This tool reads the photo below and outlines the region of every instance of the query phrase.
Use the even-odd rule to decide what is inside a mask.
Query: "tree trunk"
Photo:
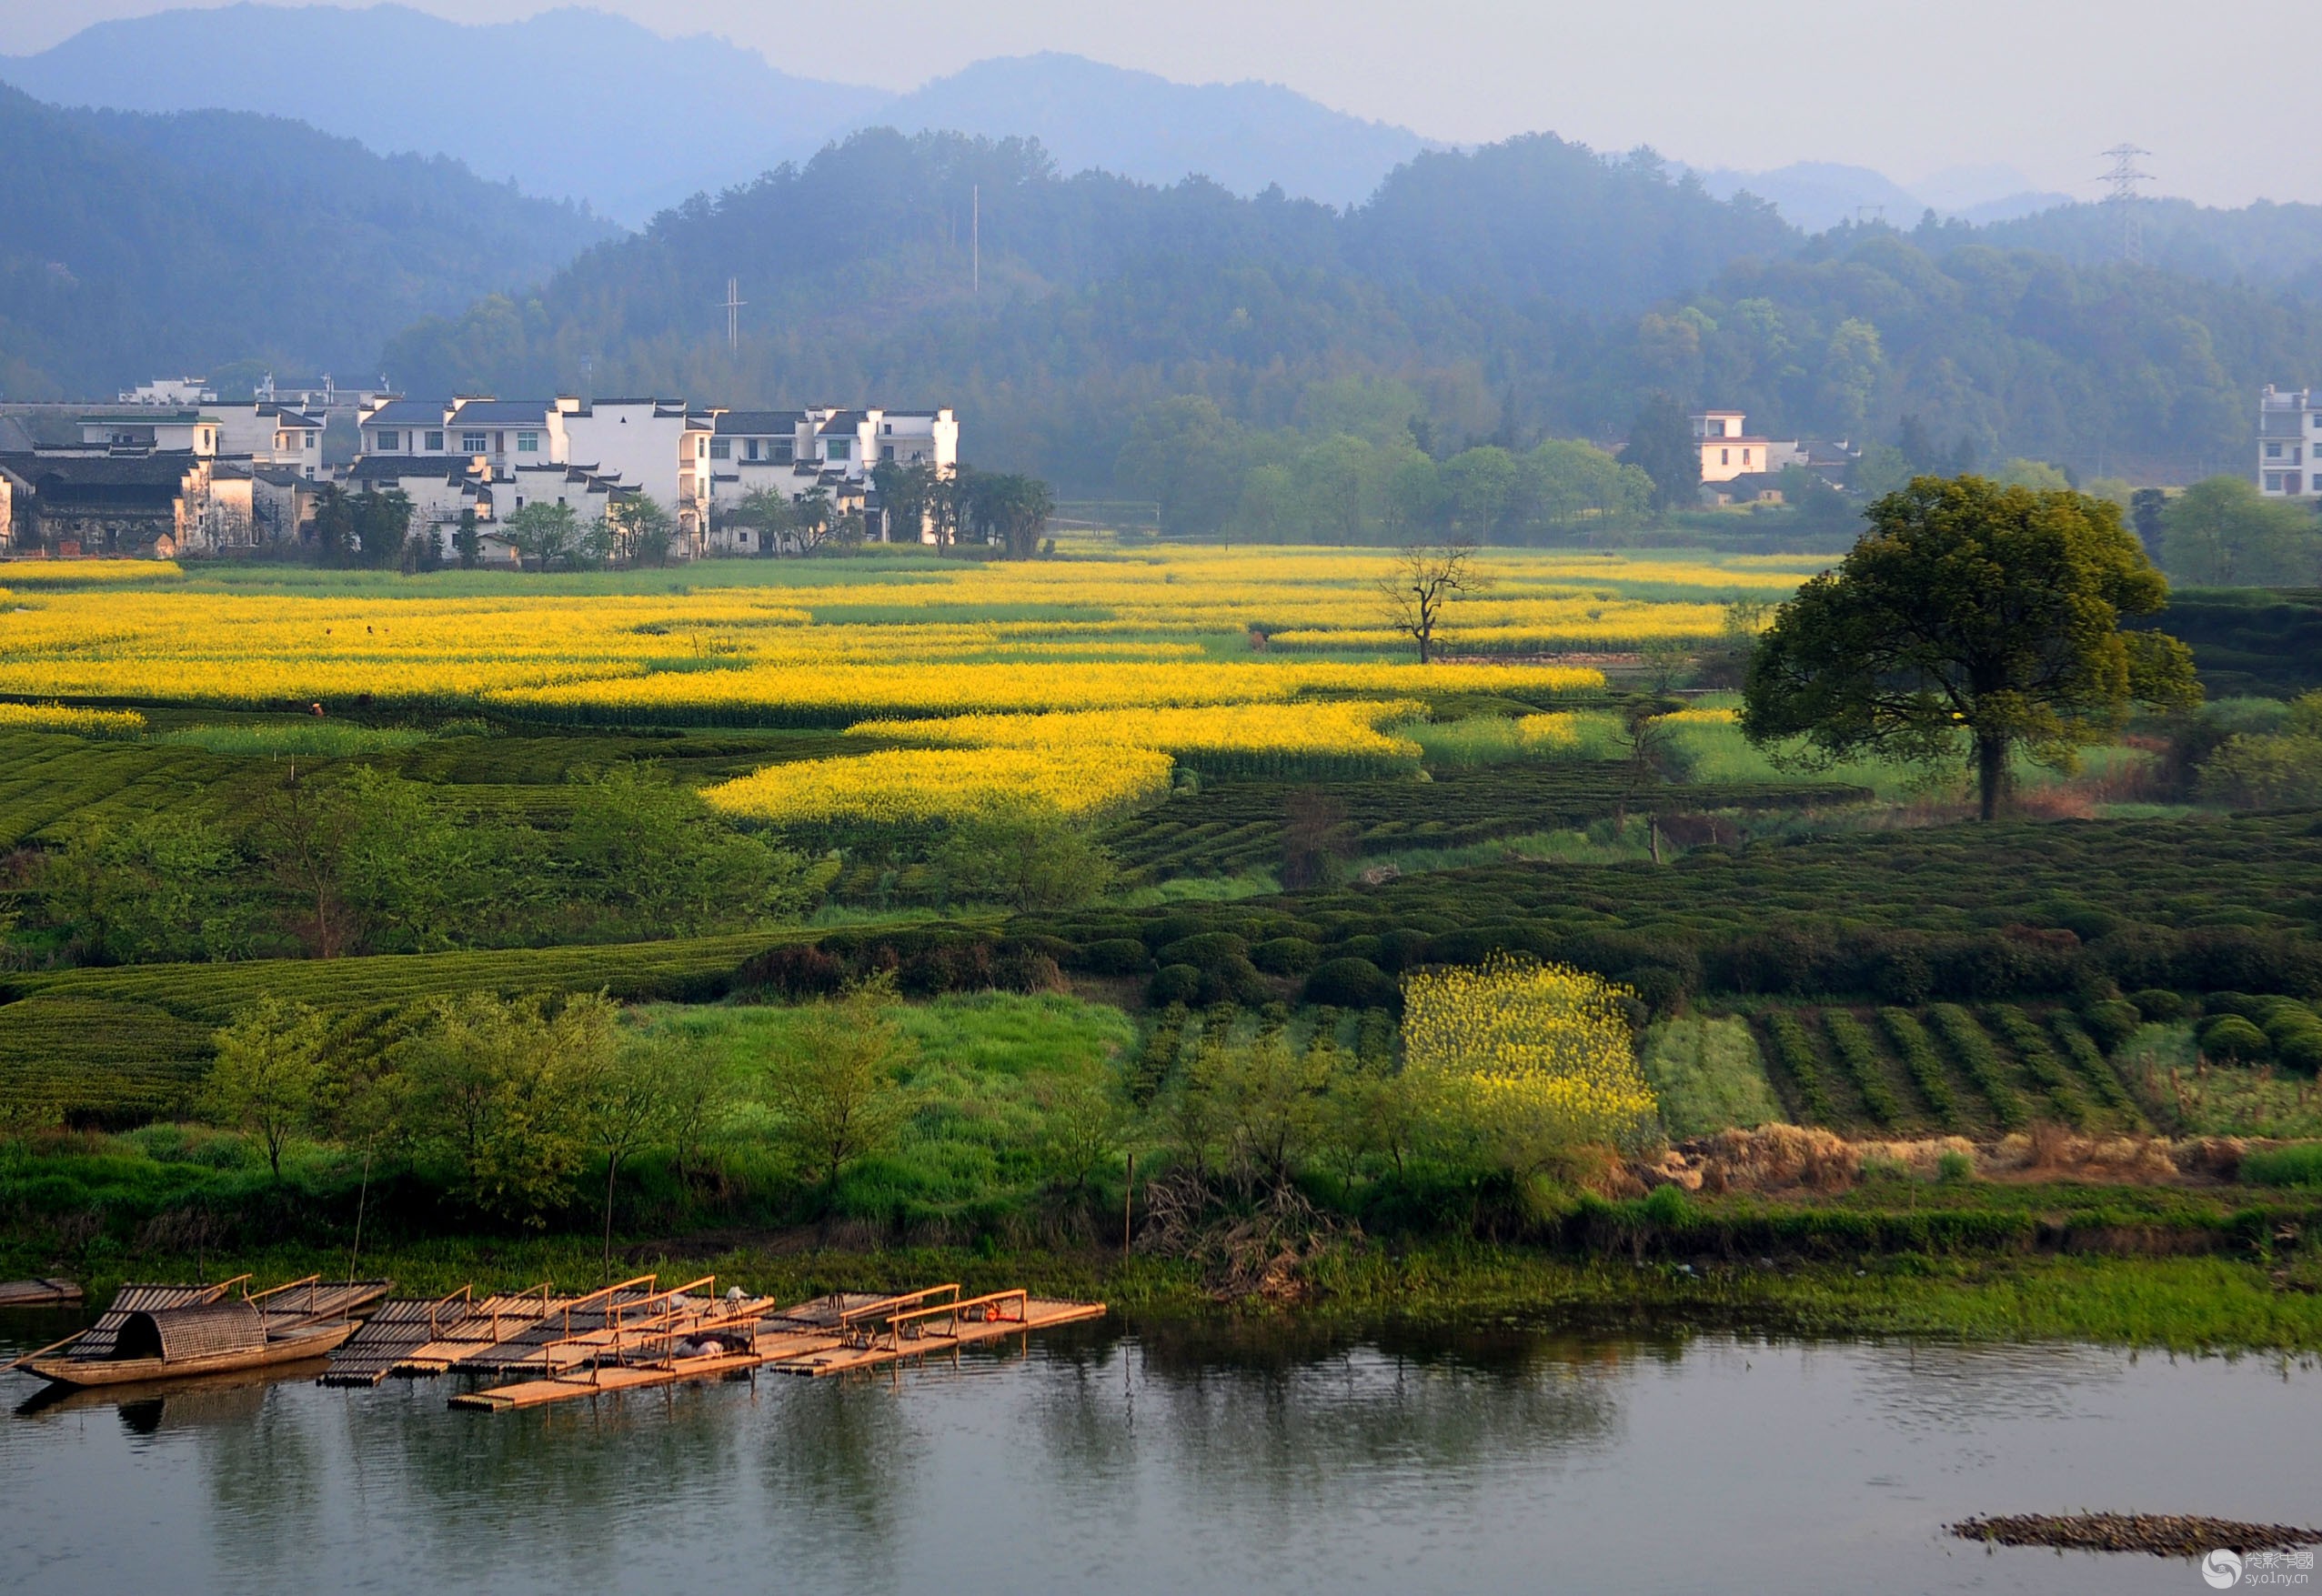
[[[612,1209],[618,1159],[608,1158],[608,1180],[604,1216],[603,1250],[605,1278],[609,1280],[610,1270],[610,1241],[612,1224]]]
[[[1981,820],[1988,822],[1995,820],[2005,794],[2011,742],[2005,736],[1978,734],[1975,746],[1978,777]]]

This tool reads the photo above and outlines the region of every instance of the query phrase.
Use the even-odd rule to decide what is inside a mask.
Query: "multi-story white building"
[[[647,494],[670,512],[678,531],[674,553],[680,558],[705,554],[710,507],[710,445],[717,412],[692,410],[684,400],[644,397],[605,400],[584,406],[576,401],[563,421],[571,450],[570,460],[602,475],[617,475],[625,485]]]
[[[256,400],[221,403],[206,407],[203,413],[215,417],[218,424],[218,454],[248,457],[255,467],[288,467],[311,481],[322,471],[325,421],[321,416],[307,414],[291,406]]]
[[[864,497],[872,473],[880,465],[924,466],[947,477],[958,468],[959,424],[952,409],[901,410],[811,407],[799,410],[717,412],[709,445],[712,508],[722,518],[752,492],[769,488],[795,500],[819,487],[837,500]],[[882,527],[883,536],[895,537],[895,530]]]
[[[1736,477],[1777,472],[1790,463],[1803,463],[1804,453],[1796,440],[1778,440],[1746,433],[1746,413],[1730,410],[1708,410],[1690,417],[1693,436],[1700,450],[1702,480],[1711,484],[1733,481]]]
[[[586,519],[625,493],[648,494],[672,514],[679,558],[710,553],[712,520],[733,510],[753,491],[769,488],[795,501],[819,487],[841,510],[863,507],[871,472],[882,463],[925,466],[945,476],[957,468],[959,427],[951,409],[899,410],[818,407],[776,411],[725,411],[664,397],[618,398],[585,403],[571,395],[528,401],[466,395],[446,401],[379,396],[364,404],[357,416],[360,457],[349,479],[380,486],[408,481],[415,499],[451,509],[451,478],[482,484],[486,516],[506,517],[533,499],[569,503]],[[755,552],[728,537],[716,548]]]
[[[2260,397],[2257,431],[2258,484],[2262,494],[2271,497],[2312,498],[2322,495],[2322,480],[2317,480],[2317,461],[2322,455],[2322,395],[2314,390],[2280,391],[2268,384]]]

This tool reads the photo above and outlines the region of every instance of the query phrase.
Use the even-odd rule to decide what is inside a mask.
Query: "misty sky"
[[[2227,205],[2259,198],[2322,202],[2322,165],[2298,136],[2320,59],[2306,45],[2314,6],[2283,0],[1764,0],[1752,6],[1724,0],[887,0],[863,10],[790,0],[592,0],[667,34],[714,33],[756,48],[789,72],[902,89],[986,56],[1055,48],[1189,81],[1270,78],[1344,110],[1464,143],[1545,129],[1607,149],[1646,144],[1693,164],[1757,169],[1810,158],[1874,166],[1907,186],[1950,166],[2007,164],[2046,188],[2095,199],[2099,150],[2125,140],[2150,148],[2156,190]],[[152,0],[0,0],[0,54],[36,52],[94,21],[166,8]],[[419,8],[464,21],[509,21],[547,8],[527,0],[418,0]],[[864,41],[852,50],[836,45],[842,27]]]

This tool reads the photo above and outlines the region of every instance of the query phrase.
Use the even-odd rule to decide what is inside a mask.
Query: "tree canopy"
[[[1973,477],[1918,479],[1869,507],[1870,529],[1837,569],[1814,577],[1778,610],[1748,667],[1742,726],[1754,742],[1801,738],[1826,758],[1867,755],[1929,762],[1971,748],[1984,818],[1994,818],[2005,795],[2010,758],[2019,747],[2047,761],[2067,762],[2076,748],[2106,737],[2132,704],[2179,708],[2198,699],[2189,650],[2158,631],[2123,632],[2121,617],[2154,614],[2166,602],[2166,583],[2121,522],[2118,507],[2069,492],[2038,491]]]

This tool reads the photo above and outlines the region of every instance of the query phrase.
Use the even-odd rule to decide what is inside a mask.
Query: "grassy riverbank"
[[[709,1274],[791,1300],[838,1289],[889,1290],[957,1280],[970,1292],[1021,1284],[1039,1292],[1105,1300],[1131,1322],[1253,1320],[1337,1326],[1486,1323],[1606,1332],[1714,1330],[1810,1337],[1913,1337],[1990,1341],[2069,1340],[2173,1351],[2322,1353],[2322,1296],[2277,1264],[2224,1257],[2130,1258],[2046,1255],[1939,1258],[1909,1253],[1845,1261],[1696,1264],[1566,1259],[1523,1247],[1446,1242],[1403,1248],[1340,1246],[1312,1260],[1300,1300],[1220,1302],[1191,1264],[1081,1251],[991,1252],[963,1249],[796,1250],[754,1244],[671,1260],[642,1248],[616,1260],[616,1278],[658,1270],[666,1284]],[[549,1279],[571,1288],[605,1279],[600,1255],[582,1239],[445,1239],[366,1254],[360,1272],[394,1278],[398,1292],[427,1295],[473,1281],[478,1289],[520,1289]],[[95,1302],[106,1301],[123,1279],[217,1278],[248,1270],[263,1281],[347,1270],[345,1251],[286,1246],[228,1254],[150,1254],[122,1260],[86,1278]],[[25,1240],[0,1242],[0,1271],[33,1273],[48,1261]]]

